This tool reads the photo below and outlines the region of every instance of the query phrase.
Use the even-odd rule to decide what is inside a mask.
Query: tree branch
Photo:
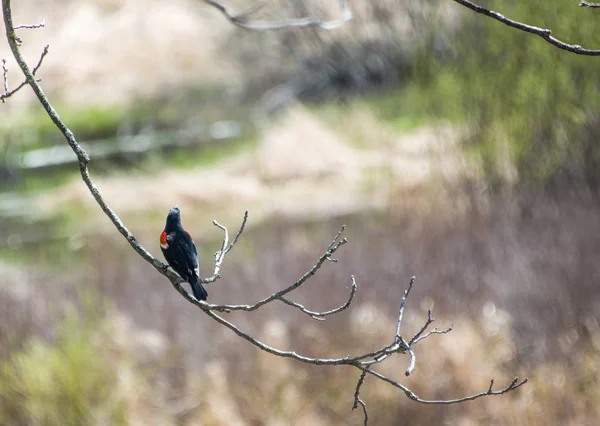
[[[222,305],[204,304],[202,305],[203,309],[214,310],[224,312],[237,311],[252,311],[256,310],[262,306],[275,300],[281,300],[284,295],[296,289],[314,275],[330,257],[334,253],[342,246],[348,242],[345,238],[340,240],[340,238],[345,229],[343,225],[341,229],[337,234],[328,248],[311,269],[305,273],[302,277],[292,284],[277,292],[251,305]]]
[[[341,19],[332,21],[324,21],[307,17],[298,19],[288,19],[277,21],[254,21],[247,18],[254,11],[240,14],[236,14],[229,10],[226,6],[219,2],[212,0],[202,0],[207,4],[215,8],[223,14],[228,21],[241,28],[254,31],[269,31],[287,29],[295,29],[312,27],[327,31],[331,31],[340,27],[352,19],[352,12],[349,6],[348,0],[340,0]]]
[[[8,70],[6,63],[7,62],[5,58],[2,59],[3,81],[4,93],[0,96],[2,99],[3,103],[5,102],[3,94],[9,92],[8,86],[8,82],[7,78]]]
[[[5,59],[2,59],[4,93],[0,93],[0,98],[4,104],[5,103],[5,99],[11,96],[18,91],[27,84],[27,80],[22,81],[18,86],[13,89],[9,91],[7,78],[8,70]],[[45,57],[48,53],[49,45],[46,45],[44,48],[36,65],[33,69],[31,73],[34,77],[40,67]]]
[[[311,317],[316,320],[323,321],[325,320],[325,316],[333,315],[342,311],[349,307],[356,293],[357,287],[354,275],[352,275],[351,278],[352,284],[350,294],[348,300],[344,304],[339,307],[332,310],[321,312],[310,311],[300,304],[289,300],[283,297],[280,297],[279,300],[291,306],[295,307]]]
[[[221,316],[216,312],[247,311],[254,311],[267,304],[278,300],[316,319],[340,312],[349,307],[357,290],[357,286],[354,276],[351,277],[352,286],[348,300],[341,306],[332,310],[323,312],[314,312],[284,296],[298,288],[317,273],[326,261],[337,262],[331,256],[348,242],[342,236],[346,226],[342,227],[313,267],[292,284],[251,305],[215,305],[202,301],[198,301],[181,286],[182,279],[146,250],[138,241],[104,199],[92,180],[87,167],[90,157],[77,141],[70,129],[63,123],[55,109],[51,105],[34,75],[47,52],[47,47],[32,72],[20,52],[19,43],[12,20],[10,0],[2,0],[3,14],[8,42],[15,58],[26,78],[25,82],[31,86],[42,106],[54,123],[64,136],[77,158],[82,179],[99,206],[135,251],[159,272],[168,278],[176,290],[190,302],[198,306],[211,318],[261,350],[277,356],[315,365],[349,365],[362,371],[355,390],[353,409],[359,405],[363,408],[364,424],[368,423],[367,405],[360,397],[360,390],[368,374],[401,390],[412,400],[426,404],[451,404],[472,400],[485,396],[500,395],[513,390],[526,383],[527,379],[520,381],[516,377],[510,385],[498,391],[493,390],[493,379],[487,390],[467,397],[449,400],[430,400],[422,399],[404,385],[374,370],[373,367],[382,362],[390,356],[399,353],[408,353],[410,357],[406,375],[411,374],[415,370],[416,358],[412,346],[432,334],[448,333],[451,329],[443,331],[434,330],[424,333],[434,320],[429,311],[427,322],[408,343],[400,334],[406,300],[415,282],[415,277],[411,278],[408,287],[402,297],[393,342],[374,351],[357,355],[334,358],[317,358],[306,356],[272,347],[255,338]],[[230,14],[225,7],[211,0],[204,1],[218,9],[231,21],[242,28],[258,30],[267,30],[287,28],[317,27],[326,30],[337,28],[352,17],[346,0],[342,0],[343,17],[342,21],[325,22],[307,19],[273,22],[271,26],[259,21],[254,22]],[[213,276],[202,280],[203,283],[211,283],[220,278],[220,268],[225,257],[232,249],[245,229],[248,217],[246,212],[239,230],[230,244],[228,229],[215,220],[213,224],[224,231],[224,237],[220,250],[215,253]],[[37,26],[23,26],[19,28],[33,28]],[[8,72],[4,65],[3,76]]]
[[[219,251],[214,254],[215,259],[214,263],[214,267],[213,276],[205,279],[201,279],[201,283],[210,283],[216,281],[220,276],[220,268],[223,261],[225,257],[234,246],[237,242],[240,236],[243,232],[245,228],[248,218],[248,211],[245,211],[244,217],[241,225],[232,243],[228,247],[229,240],[228,229],[215,220],[213,220],[213,224],[217,227],[224,231],[224,237],[221,248]]]
[[[460,398],[445,400],[429,400],[423,399],[418,396],[407,387],[383,375],[365,367],[361,369],[387,383],[402,390],[408,398],[416,402],[431,405],[450,405],[478,399],[482,397],[500,395],[514,390],[528,382],[527,378],[520,381],[517,376],[509,385],[502,389],[497,391],[493,391],[492,388],[495,380],[491,380],[490,387],[486,391]]]
[[[488,389],[482,392],[456,399],[442,400],[430,400],[419,397],[409,388],[399,382],[373,370],[374,365],[380,363],[395,353],[409,353],[410,357],[408,367],[404,375],[410,375],[415,369],[416,359],[413,349],[400,336],[400,341],[395,337],[394,342],[375,351],[363,354],[338,358],[315,358],[302,355],[292,351],[281,350],[268,345],[245,332],[235,325],[217,314],[213,311],[228,311],[227,307],[237,307],[241,305],[223,305],[219,306],[202,304],[196,302],[210,317],[231,330],[240,337],[262,350],[271,354],[284,358],[290,358],[304,363],[316,365],[346,365],[355,367],[362,371],[355,391],[353,409],[359,404],[363,407],[366,425],[367,417],[366,403],[360,399],[360,389],[364,381],[364,375],[369,374],[403,391],[407,397],[414,401],[425,404],[454,404],[472,400],[487,396],[501,395],[518,388],[527,382],[527,378],[520,381],[517,377],[506,387],[497,391],[492,390],[493,379]],[[419,337],[433,320],[431,317],[412,340],[416,342],[425,338],[426,336]],[[402,311],[411,288],[416,278],[412,277],[409,286],[402,299],[400,311]],[[400,324],[402,316],[399,312]],[[449,329],[442,332],[445,333],[451,331]],[[276,300],[270,297],[270,301]],[[397,324],[396,330],[400,329]]]
[[[428,311],[428,318],[426,322],[419,332],[417,332],[409,342],[409,346],[412,346],[422,340],[428,337],[432,334],[444,334],[450,332],[453,328],[453,324],[448,328],[443,330],[439,330],[436,328],[430,331],[422,336],[422,335],[427,329],[435,320],[432,316],[430,308]]]
[[[367,369],[363,370],[357,384],[354,395],[354,403],[352,409],[355,410],[359,405],[363,408],[364,422],[364,426],[368,426],[368,414],[367,407],[363,400],[360,397],[360,389],[365,380],[367,372],[368,367]]]
[[[487,16],[504,24],[522,31],[534,34],[539,36],[549,43],[563,50],[582,55],[595,56],[600,56],[600,50],[587,49],[577,45],[571,45],[561,41],[551,35],[551,30],[528,25],[505,17],[501,14],[487,9],[467,0],[453,0],[453,1],[478,13]]]
[[[19,25],[14,27],[14,29],[36,29],[40,28],[45,27],[45,18],[43,18],[41,22],[39,24],[25,25]]]
[[[584,1],[581,1],[579,5],[579,7],[597,8],[600,8],[600,3],[592,3]]]

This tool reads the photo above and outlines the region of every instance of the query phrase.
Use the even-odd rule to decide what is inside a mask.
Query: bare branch
[[[301,355],[291,351],[283,351],[272,347],[262,342],[250,335],[244,332],[234,324],[217,315],[214,311],[221,311],[228,312],[231,310],[242,310],[237,308],[250,305],[214,305],[198,301],[184,291],[186,298],[204,310],[210,316],[218,322],[230,329],[239,336],[243,338],[259,348],[265,351],[284,358],[292,358],[302,362],[318,365],[343,365],[368,366],[382,361],[374,359],[367,361],[362,361],[366,359],[380,357],[383,353],[386,357],[398,351],[403,348],[396,344],[397,348],[384,347],[375,351],[355,356],[348,356],[340,358],[313,358]],[[275,298],[268,298],[270,303]],[[261,305],[251,310],[258,309]],[[257,305],[251,305],[253,307]]]
[[[339,307],[332,310],[321,312],[310,311],[300,304],[289,300],[283,297],[280,297],[279,300],[291,306],[295,307],[310,316],[315,320],[324,321],[325,319],[323,317],[335,314],[347,309],[350,305],[354,297],[357,290],[357,285],[353,274],[351,277],[352,284],[349,298],[344,304]]]
[[[428,318],[423,326],[413,337],[409,342],[409,345],[412,346],[417,339],[418,339],[435,320],[432,316],[431,309],[428,309]]]
[[[433,334],[444,334],[448,333],[453,330],[453,325],[452,325],[446,329],[442,329],[442,330],[435,328],[425,334],[425,335],[418,337],[415,336],[414,340],[415,341],[411,340],[412,343],[409,344],[409,346],[413,346],[420,341],[423,340]]]
[[[255,21],[248,19],[248,15],[254,12],[255,10],[249,13],[236,14],[229,10],[226,6],[219,2],[212,0],[202,0],[207,4],[217,9],[233,24],[244,29],[256,31],[267,31],[287,29],[294,29],[314,27],[326,31],[331,31],[340,27],[352,19],[352,12],[349,6],[348,0],[340,0],[341,19],[333,21],[324,21],[307,17],[298,19],[288,19],[277,21]]]
[[[505,17],[501,14],[490,10],[480,6],[467,0],[452,0],[457,3],[470,9],[478,13],[482,14],[498,21],[508,26],[527,32],[538,35],[549,43],[563,50],[582,55],[595,56],[600,56],[600,50],[587,49],[577,45],[572,45],[562,42],[551,35],[551,30],[528,25]]]
[[[461,398],[445,400],[429,400],[420,398],[408,388],[400,383],[389,378],[371,369],[366,368],[361,368],[361,369],[387,383],[402,390],[409,398],[417,402],[430,405],[449,405],[477,399],[482,397],[489,396],[501,395],[516,389],[528,382],[527,378],[520,381],[517,376],[507,387],[497,391],[492,391],[493,379],[489,389],[488,390],[472,395]]]
[[[6,98],[11,96],[18,91],[27,84],[27,80],[25,80],[12,90],[8,91],[8,85],[7,78],[8,68],[6,65],[6,59],[2,59],[3,64],[2,69],[3,67],[4,93],[0,93],[0,98],[4,104]],[[32,76],[36,74],[49,50],[49,45],[46,45],[43,50],[38,61],[38,62],[32,71]]]
[[[361,406],[363,410],[364,416],[364,426],[367,426],[368,424],[368,414],[367,407],[363,400],[359,398],[357,401]]]
[[[287,287],[251,305],[222,305],[204,304],[202,305],[203,309],[214,310],[222,312],[228,312],[237,310],[246,311],[252,311],[256,310],[262,306],[275,300],[281,300],[284,295],[296,289],[313,276],[321,267],[326,260],[342,246],[348,242],[345,238],[340,240],[341,235],[345,229],[343,225],[341,229],[337,234],[323,255],[322,254],[315,265],[299,279],[295,282]]]
[[[43,50],[38,61],[38,62],[32,71],[32,74],[35,75],[41,65],[43,60],[48,53],[49,49],[49,45],[46,45]]]
[[[42,20],[40,24],[27,25],[23,25],[15,26],[14,29],[35,29],[45,27],[45,18],[42,18]]]
[[[401,338],[400,334],[400,330],[403,317],[404,307],[405,307],[406,299],[412,288],[414,284],[416,277],[412,276],[409,282],[409,285],[404,294],[401,300],[398,319],[396,328],[396,332],[395,336],[397,340]]]
[[[579,5],[579,7],[597,8],[600,8],[600,3],[592,3],[584,1],[581,1]]]
[[[409,364],[405,373],[406,376],[410,376],[414,370],[415,369],[416,359],[413,349],[409,347],[408,346],[407,351],[410,355]]]
[[[413,346],[420,341],[428,337],[432,334],[444,334],[449,332],[453,330],[453,325],[446,329],[442,330],[435,328],[424,335],[423,334],[427,329],[436,319],[432,317],[431,308],[428,311],[428,318],[426,322],[422,328],[417,332],[409,342],[408,345],[412,347]]]
[[[7,81],[8,68],[6,64],[7,62],[5,58],[3,58],[2,61],[3,78],[3,82],[4,92],[8,94],[8,79]],[[0,96],[2,99],[3,103],[5,102],[4,97]]]
[[[291,358],[301,362],[316,365],[355,365],[356,362],[360,366],[360,360],[372,354],[368,354],[352,357],[348,356],[339,358],[314,358],[301,355],[293,351],[283,351],[270,346],[260,341],[249,334],[244,332],[238,327],[217,314],[212,310],[201,305],[198,305],[212,318],[255,346],[264,351],[283,358]]]
[[[241,225],[232,243],[228,247],[229,239],[228,229],[215,220],[213,220],[213,224],[224,231],[224,237],[221,248],[219,251],[214,254],[215,259],[214,263],[214,267],[213,276],[205,279],[201,279],[201,283],[211,283],[216,281],[220,276],[220,268],[223,261],[226,255],[233,247],[237,242],[240,236],[243,232],[245,228],[248,218],[248,211],[245,211],[244,217]]]
[[[209,305],[196,301],[195,303],[203,309],[209,316],[258,348],[274,355],[285,358],[291,358],[301,362],[316,365],[347,365],[356,367],[363,372],[359,381],[364,381],[363,375],[369,374],[403,391],[411,399],[422,404],[452,404],[477,399],[484,396],[500,395],[516,389],[526,383],[527,379],[520,381],[516,378],[510,385],[498,391],[494,391],[491,387],[483,392],[457,399],[443,400],[428,400],[420,397],[407,387],[396,381],[375,371],[371,367],[375,364],[379,363],[394,353],[403,352],[408,352],[410,356],[409,365],[405,373],[408,376],[415,370],[416,358],[411,347],[401,338],[400,342],[395,342],[391,345],[369,353],[355,356],[348,356],[340,358],[313,358],[298,354],[293,351],[284,351],[270,346],[248,334],[232,323],[215,313],[214,305]],[[360,398],[356,399],[357,391],[359,396],[362,383],[358,384],[355,393],[355,405],[360,404],[366,413],[366,404]],[[413,284],[415,279],[410,279]],[[405,295],[409,294],[407,289]],[[420,340],[426,337],[422,336]]]
[[[358,406],[360,404],[363,410],[364,416],[364,426],[368,426],[368,414],[366,405],[360,397],[360,389],[365,379],[368,367],[367,369],[363,370],[357,384],[354,395],[354,403],[352,409],[355,410]]]

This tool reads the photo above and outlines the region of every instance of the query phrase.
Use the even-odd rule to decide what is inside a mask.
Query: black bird
[[[186,281],[191,285],[193,296],[199,300],[206,300],[208,295],[205,289],[200,282],[199,268],[199,264],[196,247],[189,233],[185,231],[181,224],[180,212],[178,208],[174,206],[169,212],[167,216],[165,228],[160,237],[160,245],[164,256],[170,266]]]

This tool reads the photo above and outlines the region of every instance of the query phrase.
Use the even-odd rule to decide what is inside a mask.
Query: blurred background
[[[377,368],[427,399],[455,398],[487,389],[490,378],[503,387],[516,376],[529,377],[529,383],[513,393],[453,406],[420,406],[394,388],[369,378],[361,390],[373,425],[600,425],[600,291],[600,143],[598,59],[562,52],[540,39],[470,12],[451,1],[353,0],[354,20],[332,33],[311,30],[253,33],[233,27],[217,11],[199,1],[103,0],[75,1],[31,0],[13,3],[16,24],[35,24],[46,18],[46,29],[19,31],[28,63],[36,63],[45,43],[51,48],[38,75],[52,103],[93,158],[89,168],[102,194],[144,246],[161,259],[158,240],[168,210],[178,203],[184,224],[196,240],[205,277],[222,235],[211,223],[214,218],[234,230],[249,209],[249,229],[226,260],[220,281],[207,286],[212,303],[251,303],[291,283],[313,265],[343,223],[350,243],[339,252],[340,263],[330,263],[291,297],[313,310],[328,310],[345,302],[352,273],[360,286],[352,308],[321,323],[275,303],[251,314],[228,314],[248,332],[274,346],[312,356],[341,356],[369,351],[392,340],[400,298],[412,275],[418,276],[403,323],[405,336],[418,331],[431,308],[440,328],[455,324],[451,334],[429,338],[416,347],[417,370],[405,379],[406,357],[398,356]],[[129,246],[95,204],[79,176],[75,156],[26,87],[0,107],[0,425],[360,425],[363,413],[351,410],[358,372],[344,367],[320,368],[273,357],[252,347],[190,305]],[[597,16],[571,2],[496,1],[483,4],[512,18],[551,30],[563,41],[598,49]],[[338,20],[339,10],[335,1],[276,0],[259,2],[257,20],[310,16]],[[23,80],[3,38],[0,56],[7,57],[9,88]],[[253,8],[254,3],[228,0],[227,5],[240,12]]]

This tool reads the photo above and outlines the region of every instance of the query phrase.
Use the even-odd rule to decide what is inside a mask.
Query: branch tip
[[[15,31],[17,29],[36,29],[40,28],[45,27],[45,22],[47,21],[43,17],[41,23],[37,24],[27,25],[19,25],[14,27]]]
[[[568,44],[552,36],[550,29],[543,29],[510,19],[497,12],[485,8],[468,0],[452,0],[455,2],[475,12],[486,16],[513,28],[539,36],[549,43],[560,49],[581,55],[596,56],[600,56],[600,50],[588,49],[582,48],[581,46]],[[578,6],[595,7],[600,7],[600,4],[590,3],[583,1]]]

